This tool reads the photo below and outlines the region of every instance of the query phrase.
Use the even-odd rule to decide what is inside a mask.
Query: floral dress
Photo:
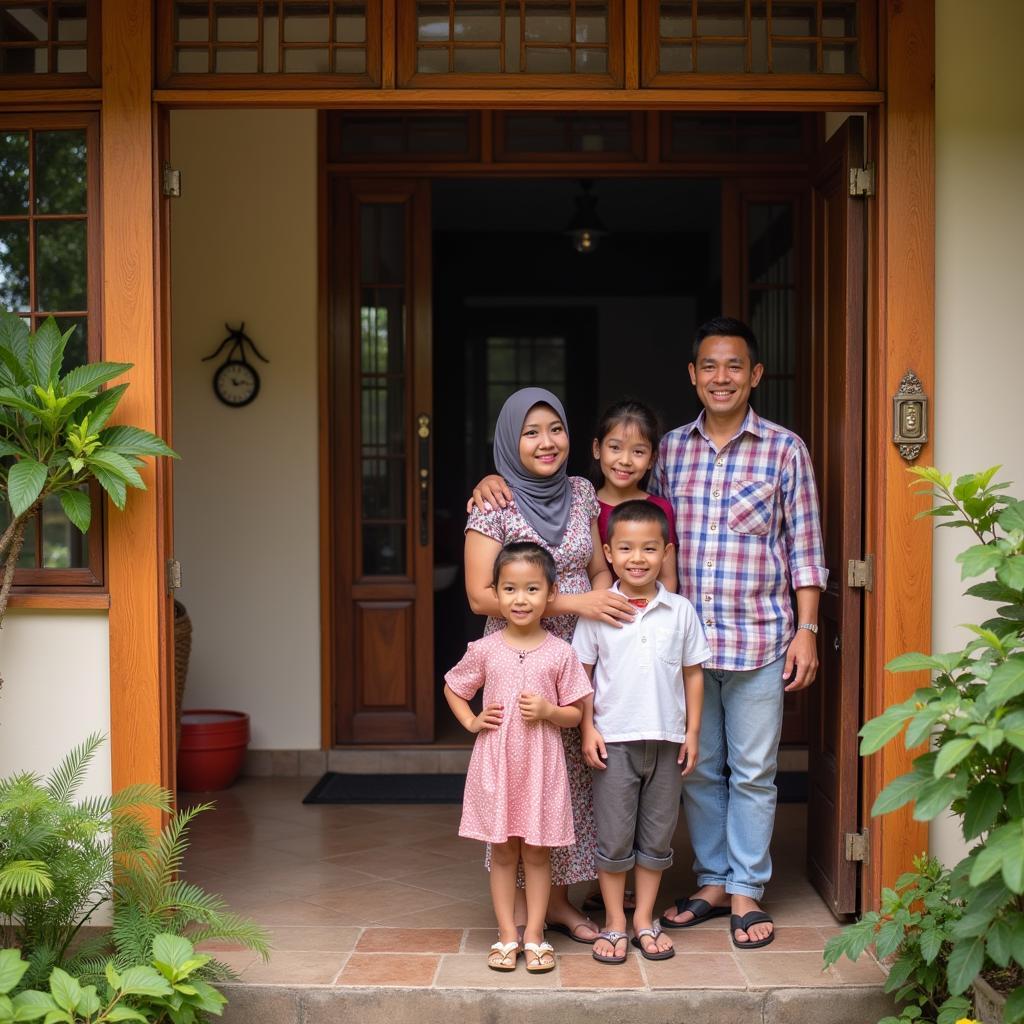
[[[544,542],[517,509],[514,500],[505,508],[482,513],[474,507],[465,530],[475,530],[505,545],[519,541],[530,541],[547,549],[556,562],[558,591],[564,594],[586,593],[591,590],[588,568],[593,553],[591,522],[600,512],[593,484],[583,478],[571,476],[572,498],[568,525],[560,546],[552,547]],[[552,885],[567,885],[595,879],[596,828],[593,817],[591,775],[582,753],[581,739],[579,729],[561,729],[560,734],[564,745],[575,836],[575,845],[553,848],[551,852]],[[543,628],[566,642],[571,642],[578,616],[565,614],[542,619]],[[488,618],[484,632],[485,636],[506,626],[504,619]]]

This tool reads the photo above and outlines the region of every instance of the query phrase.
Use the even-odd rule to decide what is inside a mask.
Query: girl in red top
[[[597,492],[600,509],[598,528],[602,544],[607,543],[607,525],[612,509],[623,501],[645,499],[655,504],[665,512],[669,523],[670,548],[664,560],[660,581],[673,594],[677,589],[676,545],[677,537],[673,509],[669,502],[642,489],[657,456],[660,434],[657,417],[650,408],[636,401],[625,400],[612,405],[600,418],[593,444],[593,455],[602,480]]]

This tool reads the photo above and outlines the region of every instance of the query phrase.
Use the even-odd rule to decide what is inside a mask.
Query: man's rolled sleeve
[[[825,564],[824,549],[821,531],[818,498],[810,456],[802,442],[796,442],[792,455],[784,469],[782,479],[782,496],[784,511],[786,552],[792,588],[814,587],[825,590],[829,572]]]

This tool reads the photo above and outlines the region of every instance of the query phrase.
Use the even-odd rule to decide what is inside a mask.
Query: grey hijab
[[[496,469],[510,485],[519,511],[546,544],[554,548],[561,544],[568,526],[572,494],[565,463],[550,477],[539,477],[525,470],[520,458],[519,445],[523,424],[530,409],[537,404],[549,405],[566,424],[563,405],[554,394],[542,388],[530,387],[517,391],[507,399],[500,412],[495,426],[493,452]]]

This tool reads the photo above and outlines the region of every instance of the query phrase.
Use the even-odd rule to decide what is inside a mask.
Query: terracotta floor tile
[[[460,862],[476,861],[482,864],[484,859],[484,843],[456,835],[445,837],[435,837],[410,843],[408,848],[425,850],[435,854],[451,858]]]
[[[772,952],[770,947],[736,953],[735,957],[752,988],[785,987],[813,987],[834,986],[841,983],[839,976],[831,969],[824,971],[821,954],[812,952]]]
[[[775,939],[770,948],[774,952],[817,952],[824,949],[824,939],[820,929],[812,927],[779,925],[775,931]]]
[[[473,928],[466,930],[466,937],[462,951],[474,953],[485,952],[496,939],[497,935],[496,924],[492,921],[489,927]],[[582,944],[573,941],[563,934],[548,930],[545,936],[546,940],[551,943],[557,954],[576,955],[589,955],[593,952],[591,944]]]
[[[648,984],[652,989],[667,988],[699,989],[704,988],[747,988],[747,982],[733,955],[728,953],[691,953],[677,952],[676,956],[669,960],[660,962],[642,961],[641,965]]]
[[[347,952],[353,949],[360,934],[359,927],[320,925],[277,925],[269,928],[271,945],[276,950],[305,950],[331,952]]]
[[[334,912],[336,919],[334,923],[364,925],[375,922],[400,926],[409,926],[409,914],[415,907],[424,910],[443,905],[448,900],[441,895],[393,881],[380,881],[344,890],[315,893],[310,899]]]
[[[459,953],[464,933],[462,929],[396,928],[375,927],[366,929],[362,932],[355,949],[361,953],[385,952],[390,953],[405,952],[416,953]]]
[[[453,898],[475,901],[491,901],[489,875],[482,864],[477,866],[449,863],[445,867],[431,871],[425,871],[403,876],[402,882]]]
[[[666,930],[678,952],[705,953],[730,952],[732,948],[729,933],[728,922],[720,926],[720,922],[714,921],[688,929]]]
[[[416,875],[418,881],[438,870],[447,870],[465,874],[465,868],[453,859],[435,854],[422,847],[418,848],[391,846],[379,846],[356,852],[348,852],[330,857],[329,862],[338,866],[371,874],[379,878],[398,879]],[[480,872],[486,877],[481,858]]]
[[[631,953],[624,964],[618,965],[602,964],[594,960],[591,953],[563,954],[558,957],[561,984],[563,988],[584,988],[595,989],[622,988],[633,989],[646,987],[636,956]]]
[[[245,915],[263,925],[343,925],[353,923],[345,919],[335,910],[293,897],[283,900],[254,906],[245,910]]]
[[[406,927],[491,929],[493,931],[496,927],[493,909],[489,902],[452,901],[417,911],[410,910],[387,917],[382,917],[372,922],[376,926],[397,926]],[[423,890],[418,890],[429,898],[433,895]],[[416,905],[410,902],[410,907]]]
[[[373,848],[379,845],[379,841],[363,829],[346,828],[338,830],[326,830],[309,837],[303,836],[279,840],[272,843],[269,848],[283,853],[300,857],[305,861],[323,859]]]
[[[383,986],[426,987],[432,984],[438,965],[439,957],[435,955],[409,954],[362,953],[356,952],[350,956],[345,968],[337,978],[335,984],[356,986],[377,985]]]
[[[210,949],[209,952],[220,962],[224,964],[237,974],[242,975],[246,968],[256,963],[259,959],[257,955],[248,950],[235,951],[231,950],[216,950]]]
[[[308,897],[327,890],[336,891],[367,884],[377,880],[373,875],[347,867],[331,861],[314,861],[297,865],[289,864],[278,867],[268,867],[240,872],[236,880],[241,885],[250,884],[255,887],[262,885],[288,896]]]
[[[452,835],[453,830],[451,826],[427,819],[403,816],[392,818],[385,818],[370,827],[358,827],[359,831],[375,840],[375,845],[401,844],[403,847],[420,840]]]
[[[350,954],[327,953],[306,951],[281,951],[273,953],[269,963],[255,962],[242,973],[243,980],[262,983],[326,985],[332,983],[344,966]]]
[[[884,983],[886,974],[873,958],[865,954],[855,962],[842,958],[832,968],[844,984],[857,985],[880,985]]]
[[[487,958],[483,952],[475,955],[459,954],[443,956],[434,984],[436,988],[501,988],[558,989],[560,968],[545,974],[531,974],[525,970],[522,958],[518,960],[516,971],[508,972],[492,971],[487,965]]]

